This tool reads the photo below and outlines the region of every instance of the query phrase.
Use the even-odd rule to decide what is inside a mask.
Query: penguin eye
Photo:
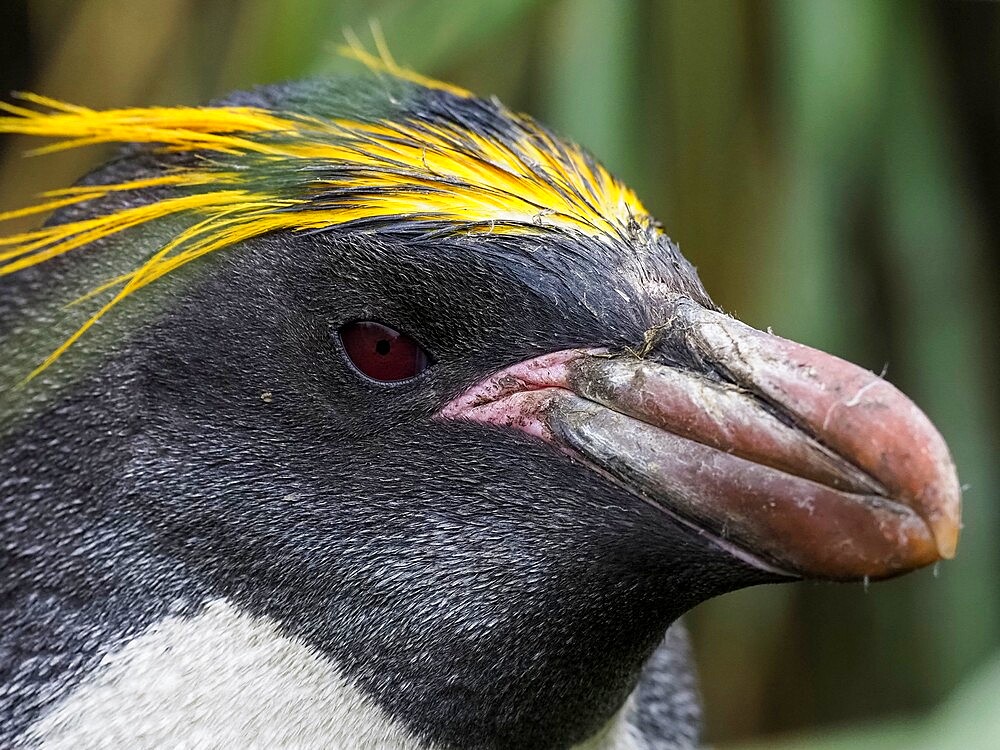
[[[346,324],[339,329],[339,336],[345,352],[352,363],[362,374],[376,381],[387,382],[406,380],[419,374],[429,366],[429,358],[426,352],[409,336],[379,323],[368,321],[359,321]]]

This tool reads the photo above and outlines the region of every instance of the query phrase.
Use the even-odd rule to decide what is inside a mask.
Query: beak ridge
[[[960,529],[960,489],[957,473],[945,441],[924,413],[907,397],[880,376],[818,350],[752,328],[733,319],[701,308],[691,302],[682,302],[683,316],[692,323],[685,327],[690,344],[711,351],[714,361],[721,362],[734,380],[799,421],[805,431],[819,437],[825,445],[840,456],[849,456],[852,463],[883,486],[883,496],[899,499],[919,514],[932,532],[940,558],[954,558]]]

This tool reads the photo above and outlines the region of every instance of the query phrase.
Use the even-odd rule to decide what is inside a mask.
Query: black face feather
[[[444,403],[483,375],[526,357],[579,344],[639,341],[651,321],[613,315],[606,294],[594,288],[587,308],[579,289],[550,298],[556,280],[535,278],[545,295],[521,281],[517,260],[484,256],[460,241],[417,248],[388,242],[318,237],[310,249],[297,248],[294,270],[275,236],[231,259],[234,264],[152,332],[142,366],[143,391],[153,395],[136,479],[146,510],[162,541],[227,595],[282,622],[283,627],[331,655],[398,717],[433,740],[455,747],[493,746],[554,747],[589,736],[620,705],[644,659],[673,618],[705,597],[763,578],[583,467],[525,436],[433,419]],[[387,386],[363,380],[346,362],[332,335],[342,321],[359,318],[382,320],[422,341],[437,363],[413,381]],[[192,548],[191,529],[210,530]],[[331,258],[353,258],[345,274]],[[235,280],[242,294],[225,293]]]
[[[186,590],[229,598],[329,655],[394,716],[428,739],[454,747],[557,747],[583,739],[602,725],[632,689],[643,661],[674,617],[704,598],[764,578],[570,459],[522,435],[433,419],[442,404],[482,376],[522,358],[582,344],[640,343],[656,306],[649,300],[629,308],[603,284],[585,284],[587,254],[578,251],[575,269],[539,262],[552,249],[505,241],[446,239],[406,244],[367,237],[314,236],[304,240],[276,234],[212,260],[207,280],[175,297],[170,313],[135,335],[126,352],[79,389],[95,396],[71,398],[11,441],[23,445],[39,429],[52,429],[58,442],[107,424],[113,437],[79,449],[77,460],[101,478],[102,503],[71,497],[81,489],[57,485],[47,513],[66,520],[79,544],[103,533],[79,564],[109,560],[85,611],[104,607],[102,588],[119,586],[115,567],[136,554],[151,578],[143,581],[148,612],[117,610],[144,623],[165,611],[154,602]],[[357,375],[338,346],[335,331],[353,319],[380,319],[416,337],[433,356],[436,365],[412,381],[384,386]],[[600,275],[614,273],[614,257],[585,247]],[[8,539],[17,547],[42,530],[30,525]],[[145,559],[177,564],[183,583]],[[25,476],[38,472],[41,453],[17,468]],[[71,520],[81,509],[94,518],[94,527]],[[13,516],[32,500],[15,496]],[[104,630],[86,636],[100,644]],[[105,405],[101,392],[116,393]]]

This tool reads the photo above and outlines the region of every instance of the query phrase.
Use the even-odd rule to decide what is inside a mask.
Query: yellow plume
[[[0,239],[0,276],[10,274],[123,232],[168,217],[188,217],[190,226],[140,264],[102,285],[87,297],[117,287],[116,294],[30,375],[39,374],[121,300],[162,276],[203,255],[270,232],[326,230],[377,231],[387,227],[422,232],[533,234],[560,231],[627,241],[638,233],[658,230],[633,193],[577,147],[558,140],[531,119],[471,97],[466,91],[425,79],[398,67],[390,58],[377,59],[364,53],[363,63],[452,98],[457,106],[477,107],[501,124],[480,130],[469,127],[461,117],[417,117],[401,112],[398,119],[325,118],[242,106],[129,108],[98,111],[26,93],[19,98],[40,109],[0,103],[0,132],[27,134],[58,139],[35,154],[95,144],[139,142],[166,156],[160,173],[114,184],[82,186],[48,192],[37,205],[0,214],[0,221],[96,202],[98,208],[64,222]],[[100,212],[100,200],[126,191],[140,195],[126,207]]]

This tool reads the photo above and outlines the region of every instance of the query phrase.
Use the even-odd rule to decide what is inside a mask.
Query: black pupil
[[[383,356],[388,354],[390,350],[391,346],[390,342],[386,339],[381,339],[376,342],[375,349],[376,353]]]

